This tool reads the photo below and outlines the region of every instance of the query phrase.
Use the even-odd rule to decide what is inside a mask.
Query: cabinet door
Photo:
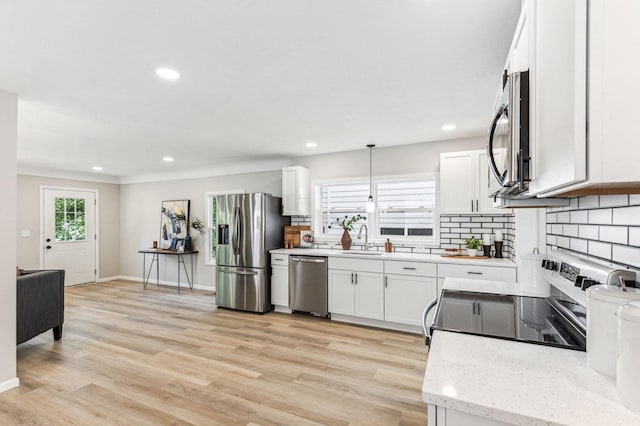
[[[532,69],[531,106],[534,143],[535,147],[533,158],[534,166],[534,178],[530,185],[530,192],[537,193],[548,191],[586,180],[587,144],[586,138],[587,30],[587,1],[565,0],[563,1],[535,1],[535,65]]]
[[[295,168],[284,168],[282,171],[282,191],[283,215],[297,215],[297,198],[298,194],[297,181],[297,172]]]
[[[488,195],[498,190],[500,186],[495,177],[491,172],[488,165],[488,154],[484,151],[480,151],[478,157],[477,164],[477,168],[479,172],[478,183],[478,189],[479,213],[488,213],[507,214],[511,213],[511,209],[503,209],[493,208],[493,198]],[[495,153],[496,157],[501,154]]]
[[[355,316],[373,319],[384,320],[384,296],[383,275],[374,273],[357,272],[355,276]]]
[[[356,276],[353,272],[340,270],[333,270],[329,269],[328,273],[329,295],[329,312],[332,313],[348,315],[354,316],[355,298],[355,286],[351,278]]]
[[[288,267],[284,265],[272,265],[271,288],[271,304],[279,306],[289,306],[288,274]]]
[[[384,308],[385,320],[400,323],[421,326],[421,315],[424,308],[428,303],[437,297],[437,283],[435,278],[428,277],[393,275],[386,275],[385,278]],[[430,325],[434,311],[433,309],[426,322]]]
[[[483,333],[495,336],[508,337],[516,337],[516,324],[515,315],[516,311],[515,306],[516,304],[513,298],[502,300],[478,301],[478,307],[477,308],[479,316],[480,328]]]
[[[441,154],[440,169],[440,199],[441,207],[440,211],[442,214],[467,213],[473,213],[475,209],[475,198],[476,178],[474,154],[471,151],[461,152],[445,153]]]

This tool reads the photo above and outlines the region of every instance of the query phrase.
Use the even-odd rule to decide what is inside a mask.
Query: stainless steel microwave
[[[490,191],[492,196],[502,198],[516,197],[527,192],[530,179],[530,166],[531,162],[529,136],[529,71],[507,74],[502,95],[492,119],[487,145],[489,168],[495,177],[500,187],[497,191]]]

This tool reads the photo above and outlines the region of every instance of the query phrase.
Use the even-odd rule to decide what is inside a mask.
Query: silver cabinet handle
[[[471,211],[473,212],[474,211],[473,200],[469,200],[471,201]]]
[[[272,261],[279,261],[281,262],[285,260],[282,258],[272,258]]]
[[[388,278],[385,274],[384,279],[384,287],[386,288],[388,285],[387,280],[388,282]]]
[[[354,274],[352,271],[351,276],[351,284],[354,284]]]
[[[481,316],[481,304],[480,302],[476,302],[477,304],[477,315],[480,316]]]
[[[474,275],[483,275],[483,272],[480,272],[468,271],[467,274]]]
[[[479,200],[476,200],[476,212],[479,212]]]
[[[431,338],[428,333],[426,321],[427,321],[427,317],[430,311],[437,305],[438,299],[439,298],[434,298],[424,309],[422,315],[421,322],[423,335],[425,338],[425,343],[426,345],[430,345]]]
[[[358,276],[356,272],[354,275],[355,277],[354,285],[355,283],[357,286],[358,282]]]
[[[416,270],[416,268],[414,267],[403,267],[403,270]]]
[[[475,305],[476,307],[476,302],[475,300],[472,304],[472,314],[474,317],[476,312]]]

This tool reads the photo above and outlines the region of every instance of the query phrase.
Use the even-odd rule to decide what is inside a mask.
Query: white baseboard
[[[15,377],[15,378],[10,379],[0,383],[0,393],[1,393],[19,386],[19,378]]]
[[[122,280],[133,281],[142,283],[142,278],[134,276],[119,276],[112,279]],[[216,292],[215,291],[215,287],[194,283],[193,289],[212,291]],[[159,280],[159,284],[177,287],[178,283],[174,281]],[[149,286],[156,286],[157,281],[153,279],[150,279],[148,285]],[[180,289],[189,288],[187,283],[181,281]]]
[[[331,313],[331,320],[336,321],[380,328],[417,334],[421,334],[423,329],[419,326],[416,326],[385,321],[380,320],[370,319]]]
[[[106,282],[115,280],[124,279],[120,276],[112,276],[110,277],[106,277],[100,278],[95,282]]]

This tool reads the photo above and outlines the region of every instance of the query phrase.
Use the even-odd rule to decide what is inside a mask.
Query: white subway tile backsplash
[[[471,222],[493,222],[495,218],[491,217],[478,216],[474,216],[472,217],[471,218]]]
[[[570,247],[570,239],[571,238],[558,236],[557,239],[557,245],[560,247],[569,249]]]
[[[612,209],[599,209],[597,210],[590,210],[588,213],[588,220],[590,224],[612,224]]]
[[[640,226],[640,206],[636,206],[632,207],[618,208],[613,210],[613,223],[620,225],[629,225]]]
[[[455,217],[451,217],[451,222],[469,222],[471,221],[469,216],[461,216]]]
[[[570,206],[561,211],[557,209],[550,208],[546,210],[547,228],[546,243],[549,249],[561,248],[607,260],[636,269],[640,272],[640,194],[630,194],[628,195],[613,195],[589,196],[571,199]]]
[[[574,237],[578,237],[578,225],[563,225],[563,234],[567,236]]]
[[[570,249],[576,251],[584,253],[588,250],[587,244],[587,240],[584,240],[575,238],[571,238],[570,241]]]
[[[579,209],[584,209],[595,208],[599,207],[599,197],[597,196],[587,196],[578,199],[578,203]]]
[[[599,238],[599,227],[595,225],[579,225],[579,229],[578,236],[581,238],[596,240]]]
[[[588,212],[586,211],[574,211],[570,212],[570,222],[574,224],[584,224],[588,223]]]
[[[629,230],[629,245],[636,246],[640,247],[640,227],[630,227]]]
[[[611,259],[611,253],[612,253],[611,249],[612,245],[608,243],[604,243],[595,241],[588,241],[588,252],[582,252],[587,253],[591,255],[607,259]]]
[[[600,207],[609,207],[626,206],[628,205],[629,197],[628,195],[601,195],[599,200],[600,204]]]
[[[627,227],[619,226],[600,226],[600,240],[610,242],[621,244],[628,244],[628,232]]]
[[[612,260],[616,262],[622,263],[636,267],[640,268],[640,248],[637,248],[625,246],[614,245],[613,247]]]

